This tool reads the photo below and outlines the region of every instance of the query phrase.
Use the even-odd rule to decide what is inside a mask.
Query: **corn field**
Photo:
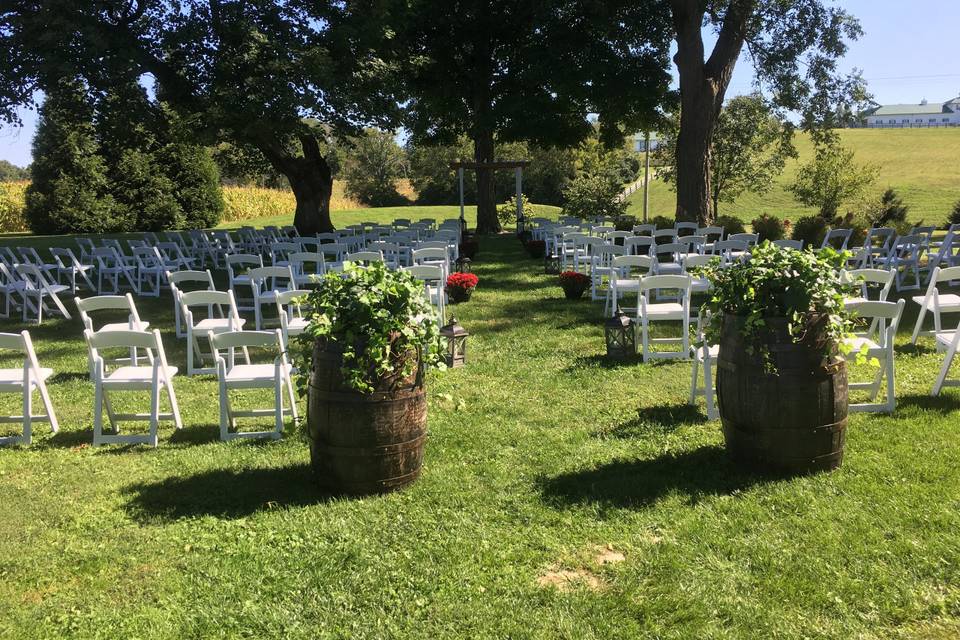
[[[28,182],[22,181],[18,182],[0,182],[0,233],[9,233],[22,232],[28,230],[23,214],[25,193]]]
[[[233,222],[272,216],[290,216],[291,220],[296,206],[293,193],[287,190],[234,186],[223,186],[225,209],[222,222]],[[24,197],[28,182],[0,182],[0,233],[15,233],[29,230],[24,217]],[[331,201],[331,210],[348,210],[364,208],[361,204],[347,197],[344,192],[344,183],[337,181],[334,185]]]

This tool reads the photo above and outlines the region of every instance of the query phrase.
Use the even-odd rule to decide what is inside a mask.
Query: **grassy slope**
[[[430,438],[422,481],[397,495],[359,500],[326,499],[311,488],[306,445],[292,435],[272,443],[218,442],[216,388],[212,377],[179,378],[176,385],[187,429],[176,434],[164,426],[159,449],[91,446],[92,394],[78,322],[49,321],[32,330],[42,364],[58,372],[51,387],[63,431],[51,438],[41,424],[32,449],[0,449],[0,637],[247,637],[818,638],[948,638],[960,633],[960,449],[957,445],[957,392],[932,401],[926,396],[939,360],[928,341],[919,349],[900,344],[898,360],[899,411],[892,417],[851,417],[845,466],[834,474],[775,481],[739,472],[725,459],[719,427],[684,405],[691,366],[686,363],[611,365],[604,363],[600,307],[587,301],[569,304],[535,262],[524,258],[515,239],[485,239],[475,269],[482,281],[472,301],[455,312],[472,334],[469,367],[430,376]],[[161,329],[172,363],[184,366],[184,342],[172,336],[170,300],[137,300],[142,316]],[[581,585],[565,593],[537,585],[540,575],[555,569],[580,570],[597,578],[596,589]],[[598,566],[595,549],[608,545],[625,556],[624,562]],[[0,411],[13,412],[17,399],[1,396]],[[0,330],[20,330],[17,322],[2,322]]]
[[[881,169],[873,190],[877,195],[889,186],[895,188],[911,208],[910,218],[938,224],[945,220],[954,203],[960,199],[960,129],[895,129],[891,130],[860,129],[841,131],[843,144],[853,149],[859,162],[876,164]],[[789,162],[770,193],[764,195],[746,194],[732,204],[721,204],[721,212],[734,215],[748,221],[763,212],[793,219],[814,212],[796,203],[785,187],[793,180],[797,166],[810,159],[813,147],[805,136],[798,136],[796,144],[800,158]],[[675,207],[675,194],[667,185],[658,182],[651,184],[650,211],[652,215],[664,214],[671,215]],[[642,215],[642,191],[630,197],[630,213]]]

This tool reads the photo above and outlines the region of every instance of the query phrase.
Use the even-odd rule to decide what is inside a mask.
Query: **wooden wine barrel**
[[[403,380],[386,380],[372,393],[362,394],[346,386],[341,374],[341,357],[339,352],[326,350],[319,342],[315,347],[308,392],[308,427],[312,467],[319,484],[326,490],[339,494],[360,495],[384,493],[404,487],[415,481],[420,474],[426,437],[427,405],[422,375],[416,373]]]
[[[847,369],[844,360],[825,357],[827,341],[824,330],[824,317],[811,314],[808,328],[801,343],[795,343],[787,330],[787,320],[783,318],[767,319],[767,327],[755,342],[747,343],[743,337],[744,318],[729,315],[724,318],[716,375],[717,397],[727,450],[733,459],[754,469],[791,473],[807,473],[834,469],[840,466],[843,457],[848,409]],[[750,344],[766,346],[774,373],[765,368],[760,348],[751,354],[747,351]]]

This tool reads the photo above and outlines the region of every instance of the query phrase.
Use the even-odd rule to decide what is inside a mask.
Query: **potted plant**
[[[724,267],[718,261],[698,271],[709,278],[713,286],[705,307],[711,319],[706,332],[710,344],[719,344],[716,389],[726,447],[732,458],[753,468],[798,473],[833,469],[841,465],[848,410],[846,364],[840,353],[841,340],[851,331],[851,319],[844,307],[845,286],[841,284],[837,273],[846,263],[847,254],[825,249],[817,253],[786,250],[766,242],[752,250],[750,260]]]
[[[530,257],[537,259],[541,259],[544,257],[546,244],[544,240],[528,240],[524,245]]]
[[[298,371],[297,389],[308,398],[308,431],[312,465],[319,484],[331,492],[350,494],[380,493],[403,487],[419,477],[426,437],[427,404],[423,379],[426,367],[441,366],[437,349],[438,331],[434,309],[424,294],[423,284],[406,272],[389,270],[380,261],[362,267],[346,262],[342,274],[330,272],[322,278],[322,285],[305,295],[302,308],[309,309],[307,328],[290,345]]]
[[[460,303],[469,301],[473,292],[477,285],[479,280],[475,274],[471,273],[453,273],[446,279],[446,292],[451,301],[455,303]]]
[[[566,271],[559,274],[559,278],[560,284],[564,291],[565,297],[572,300],[581,298],[586,290],[590,285],[590,277],[584,274],[573,271]]]

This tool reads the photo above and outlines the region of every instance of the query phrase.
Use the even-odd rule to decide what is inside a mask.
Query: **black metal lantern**
[[[441,337],[446,340],[445,360],[447,367],[453,368],[465,366],[466,358],[466,354],[467,338],[470,334],[460,325],[455,317],[451,316],[449,323],[441,328],[439,332]]]
[[[606,353],[608,358],[619,360],[626,360],[636,355],[636,340],[634,327],[631,320],[618,306],[615,314],[605,322],[605,331]]]
[[[455,262],[455,271],[459,273],[471,273],[471,258],[460,255]]]
[[[548,275],[559,274],[561,270],[561,261],[559,255],[545,255],[544,273]]]

